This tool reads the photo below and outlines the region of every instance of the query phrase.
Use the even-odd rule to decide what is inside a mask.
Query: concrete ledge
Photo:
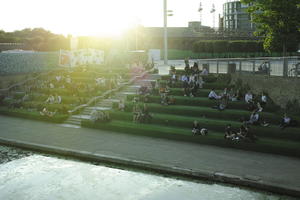
[[[227,174],[219,172],[194,170],[190,169],[182,168],[174,166],[164,165],[146,161],[123,158],[118,156],[111,156],[90,152],[85,151],[81,151],[70,149],[53,146],[39,144],[20,141],[18,140],[13,140],[0,137],[0,144],[8,145],[32,150],[42,152],[77,158],[82,160],[99,162],[131,167],[139,169],[157,172],[161,174],[165,174],[172,175],[200,180],[212,181],[216,182],[232,184],[240,186],[244,186],[257,189],[271,192],[279,194],[300,197],[300,188],[287,187],[284,185],[271,183],[263,181],[260,177],[255,177],[246,175],[242,177],[231,174]]]

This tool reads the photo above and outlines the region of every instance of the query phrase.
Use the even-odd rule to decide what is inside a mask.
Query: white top
[[[247,93],[245,96],[245,100],[248,104],[249,102],[249,101],[253,99],[253,95],[251,93]]]
[[[286,117],[283,118],[284,122],[285,123],[287,124],[290,123],[291,119],[292,118]]]
[[[208,75],[208,71],[205,67],[201,73],[203,75]]]
[[[267,101],[267,96],[266,95],[262,95],[261,100],[261,101],[266,103]]]
[[[252,122],[254,122],[258,121],[259,117],[259,114],[258,113],[254,113],[256,114],[252,114],[250,117],[250,121]]]
[[[220,99],[221,97],[216,94],[215,91],[212,90],[212,92],[211,90],[208,96],[210,98]]]
[[[181,78],[182,81],[188,81],[188,80],[187,76],[183,75]]]

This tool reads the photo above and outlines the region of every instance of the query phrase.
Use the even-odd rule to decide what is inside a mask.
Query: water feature
[[[113,168],[87,163],[48,156],[10,148],[2,147],[0,149],[4,149],[8,154],[13,155],[11,152],[15,152],[15,156],[11,157],[9,162],[3,162],[0,166],[0,199],[11,200],[19,199],[26,200],[37,200],[70,199],[74,200],[79,199],[93,199],[118,200],[122,199],[129,200],[163,200],[168,199],[177,200],[189,199],[194,200],[216,200],[220,199],[225,200],[284,200],[282,199],[291,200],[294,198],[273,195],[234,187],[217,184],[210,184],[199,182],[194,182],[156,175]]]

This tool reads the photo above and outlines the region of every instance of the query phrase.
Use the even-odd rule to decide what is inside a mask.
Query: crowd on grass
[[[166,85],[157,81],[153,83],[152,81],[150,86],[142,85],[138,91],[138,96],[134,97],[133,102],[133,121],[141,123],[149,123],[153,117],[150,113],[146,103],[149,103],[149,95],[157,95],[157,90],[160,97],[160,103],[165,106],[170,105],[176,105],[176,97],[169,94],[172,87],[176,87],[181,86],[183,89],[183,96],[192,98],[197,96],[197,91],[203,87],[205,76],[209,75],[208,70],[204,67],[202,71],[199,70],[197,62],[191,68],[187,61],[182,75],[177,75],[175,67],[171,67],[170,73],[171,75]],[[235,141],[247,141],[254,142],[258,140],[258,138],[252,129],[251,131],[251,126],[259,126],[268,127],[269,125],[268,120],[263,118],[262,114],[269,103],[267,94],[264,92],[258,95],[254,95],[249,89],[244,95],[239,89],[231,88],[226,88],[217,92],[213,87],[207,97],[210,101],[215,101],[215,105],[211,108],[222,111],[229,107],[230,109],[230,102],[244,102],[244,109],[249,111],[249,117],[244,117],[239,120],[241,124],[239,128],[233,128],[230,123],[225,126],[224,139]],[[287,127],[293,127],[297,126],[297,121],[293,119],[286,113],[285,113],[279,125],[280,129],[285,129]],[[208,134],[208,128],[202,127],[198,121],[194,121],[192,128],[192,135],[202,135],[204,136]],[[119,105],[119,110],[124,111],[125,105],[123,101]],[[143,106],[138,102],[144,102]]]
[[[2,94],[0,98],[0,103],[2,106],[6,106],[13,109],[16,108],[21,108],[30,110],[35,109],[35,111],[39,112],[41,116],[53,117],[57,114],[68,114],[70,110],[75,107],[86,103],[92,96],[96,96],[103,92],[114,88],[120,85],[124,80],[124,78],[118,74],[107,77],[94,73],[92,77],[86,78],[79,76],[87,72],[91,73],[84,67],[78,67],[70,70],[61,70],[53,72],[47,75],[41,76],[39,78],[31,80],[24,84],[11,89],[8,93]],[[73,73],[80,74],[74,77]]]

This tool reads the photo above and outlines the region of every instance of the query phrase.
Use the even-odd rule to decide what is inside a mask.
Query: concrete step
[[[81,126],[80,125],[76,125],[65,123],[63,124],[58,125],[60,126],[70,128],[81,128]]]

